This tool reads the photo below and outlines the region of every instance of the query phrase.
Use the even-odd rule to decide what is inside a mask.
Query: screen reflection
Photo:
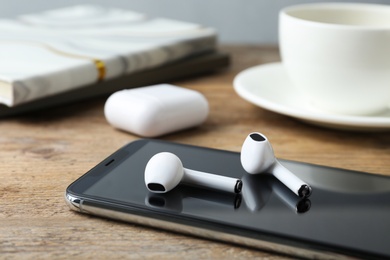
[[[195,200],[211,202],[218,204],[218,205],[233,209],[237,209],[240,207],[242,199],[242,194],[236,194],[193,187],[185,185],[181,185],[166,193],[156,193],[148,192],[145,199],[145,204],[150,207],[154,208],[165,209],[172,211],[178,212],[182,212],[183,208],[183,204],[186,199],[195,199]]]
[[[145,198],[145,203],[148,207],[168,210],[176,212],[183,212],[183,202],[189,198],[201,201],[213,202],[231,209],[237,209],[241,206],[242,198],[243,198],[248,209],[253,212],[261,210],[267,203],[271,195],[275,194],[285,205],[296,213],[301,214],[309,211],[311,206],[311,201],[308,199],[302,199],[271,175],[255,175],[245,174],[242,179],[244,184],[242,194],[234,194],[223,192],[182,185],[179,186],[167,193],[156,193],[148,192]]]
[[[283,184],[280,181],[270,174],[254,175],[248,174],[244,174],[242,179],[243,183],[243,188],[242,193],[246,206],[252,211],[260,211],[266,204],[272,193],[276,194],[279,199],[287,206],[296,213],[300,214],[309,211],[311,205],[311,201],[305,198],[301,198],[294,193]]]

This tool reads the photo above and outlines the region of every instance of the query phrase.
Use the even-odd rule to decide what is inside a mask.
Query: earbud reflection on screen
[[[311,201],[307,198],[301,198],[297,196],[287,187],[277,179],[274,176],[265,174],[263,175],[245,174],[242,179],[245,187],[242,192],[242,195],[247,206],[249,210],[253,211],[253,212],[262,210],[263,207],[266,206],[273,193],[286,205],[296,213],[299,214],[309,211],[311,205]]]
[[[164,193],[171,190],[181,182],[190,185],[201,186],[229,192],[240,193],[242,188],[242,181],[238,179],[192,170],[184,168],[179,158],[174,154],[166,152],[155,154],[148,162],[145,169],[145,183],[149,191],[157,193]]]
[[[247,136],[242,147],[241,154],[241,163],[246,172],[253,174],[257,174],[267,172],[272,174],[291,190],[300,197],[304,198],[310,196],[312,190],[310,186],[295,175],[280,164],[275,157],[273,150],[271,145],[265,136],[259,133],[252,133]]]
[[[218,190],[205,189],[200,192],[196,187],[178,187],[167,193],[160,193],[148,192],[145,198],[145,205],[153,208],[157,208],[169,210],[177,212],[181,212],[183,209],[183,204],[190,203],[196,201],[200,203],[206,207],[211,207],[228,209],[235,210],[239,208],[241,204],[242,198],[241,194],[222,192],[216,191]]]

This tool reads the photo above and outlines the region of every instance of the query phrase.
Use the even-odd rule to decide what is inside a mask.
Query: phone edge
[[[162,229],[170,232],[174,232],[186,235],[195,236],[200,238],[244,246],[270,252],[310,259],[357,259],[353,257],[329,251],[310,250],[263,240],[256,239],[204,228],[187,225],[139,215],[107,209],[85,204],[83,199],[65,192],[65,199],[68,206],[72,210],[80,213],[107,218],[154,228]]]

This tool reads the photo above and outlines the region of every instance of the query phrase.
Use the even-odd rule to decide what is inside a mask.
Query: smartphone
[[[71,209],[83,213],[135,223],[227,242],[300,257],[317,258],[339,258],[345,256],[364,258],[390,258],[390,177],[291,161],[279,160],[283,165],[311,186],[313,190],[309,199],[301,199],[270,174],[248,175],[242,167],[239,153],[156,140],[141,139],[126,145],[104,160],[69,186],[66,191],[66,200]],[[150,158],[160,152],[170,152],[176,154],[186,168],[242,179],[243,183],[242,193],[238,194],[217,191],[200,187],[193,187],[180,184],[170,192],[162,194],[150,193],[144,184],[144,173],[145,167]]]

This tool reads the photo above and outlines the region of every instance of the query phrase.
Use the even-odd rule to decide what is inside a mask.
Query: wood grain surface
[[[69,184],[113,152],[125,144],[140,137],[113,129],[106,121],[103,114],[105,97],[77,104],[73,104],[28,115],[9,118],[0,120],[0,156],[1,160],[0,175],[0,258],[13,259],[68,259],[73,258],[114,259],[119,258],[222,259],[266,258],[271,259],[281,259],[286,257],[239,246],[205,240],[164,231],[79,214],[70,210],[65,203],[64,192]],[[235,151],[239,151],[244,139],[249,132],[260,131],[270,139],[277,157],[386,175],[390,175],[390,132],[367,133],[333,130],[309,125],[295,119],[261,109],[240,98],[233,90],[232,81],[237,73],[251,66],[280,60],[276,47],[258,46],[225,46],[221,48],[232,54],[232,64],[228,70],[170,83],[200,91],[209,100],[210,112],[208,120],[200,127],[161,137],[165,140]]]

